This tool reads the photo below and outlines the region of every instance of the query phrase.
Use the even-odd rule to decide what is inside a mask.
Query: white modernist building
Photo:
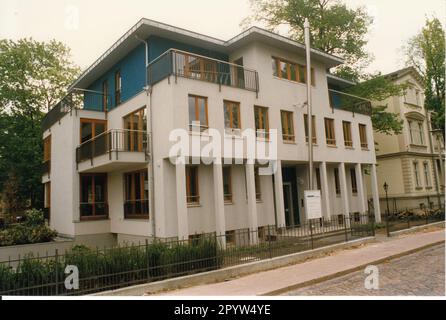
[[[47,114],[43,122],[45,153],[43,181],[46,188],[46,206],[49,210],[50,224],[62,235],[99,242],[120,242],[154,238],[185,238],[204,233],[226,234],[229,242],[234,230],[245,229],[256,231],[269,225],[297,227],[307,220],[304,192],[308,187],[308,145],[306,127],[306,99],[305,48],[302,44],[268,31],[254,27],[227,41],[221,40],[149,20],[142,19],[122,37],[72,84],[68,95]],[[347,83],[327,73],[329,69],[344,63],[340,58],[312,49],[311,91],[313,108],[314,186],[321,191],[323,217],[337,217],[366,212],[373,203],[367,203],[367,193],[373,194],[375,217],[380,218],[374,144],[369,102],[338,92]],[[220,133],[221,151],[216,162],[207,163],[200,152],[215,130]],[[184,133],[191,146],[179,158],[186,161],[172,161],[172,149]],[[249,161],[248,140],[253,141],[257,150],[267,149],[267,157],[257,156],[254,162]],[[264,159],[273,159],[274,174],[263,174]],[[371,175],[371,190],[366,190],[364,178],[366,173]],[[250,129],[254,133],[253,140],[244,133]],[[276,145],[277,155],[270,155]]]

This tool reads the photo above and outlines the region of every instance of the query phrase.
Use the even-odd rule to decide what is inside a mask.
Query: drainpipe
[[[151,219],[151,225],[153,238],[156,238],[156,228],[154,208],[155,208],[154,201],[155,201],[154,192],[154,172],[153,153],[152,124],[152,107],[151,103],[152,97],[152,86],[148,82],[148,70],[149,62],[148,58],[149,50],[149,46],[148,42],[135,35],[136,39],[141,42],[145,44],[145,85],[144,89],[147,95],[147,101],[146,106],[147,114],[149,118],[148,124],[148,153],[150,168],[148,171],[149,193],[149,212]]]
[[[429,113],[425,107],[425,114],[427,122],[429,137],[430,150],[432,161],[432,167],[434,172],[436,183],[436,188],[439,207],[441,208],[441,201],[440,184],[441,184],[440,180],[440,176],[438,170],[438,168],[435,162],[434,147],[433,148],[432,134],[436,131],[432,129],[431,118]],[[439,153],[441,158],[441,151],[439,146]],[[441,164],[441,159],[440,161],[440,166]]]

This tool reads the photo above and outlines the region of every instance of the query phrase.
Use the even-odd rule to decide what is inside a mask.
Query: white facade
[[[304,117],[307,85],[273,76],[272,58],[277,57],[305,65],[305,58],[300,51],[288,50],[257,40],[249,41],[229,52],[229,61],[235,61],[243,57],[243,67],[258,71],[259,93],[242,89],[181,77],[163,79],[107,113],[81,110],[65,116],[43,133],[45,137],[51,134],[51,174],[43,176],[43,182],[51,181],[51,226],[62,234],[72,237],[116,234],[118,242],[140,240],[147,238],[184,238],[196,234],[216,232],[220,234],[237,229],[255,230],[259,227],[270,225],[281,227],[306,221],[303,195],[308,183],[308,146],[305,140]],[[368,211],[367,194],[372,193],[376,204],[378,200],[377,180],[367,191],[365,181],[365,169],[376,178],[376,164],[372,126],[370,116],[330,107],[327,77],[327,58],[314,55],[313,60],[315,84],[312,88],[313,114],[316,120],[316,143],[314,147],[315,183],[322,189],[322,209],[325,217],[362,213]],[[176,129],[189,130],[188,95],[207,97],[208,128],[217,129],[225,139],[244,141],[239,137],[225,136],[224,100],[239,102],[241,129],[255,129],[254,106],[268,107],[269,129],[278,129],[277,157],[279,168],[275,175],[259,175],[260,196],[256,195],[255,166],[246,162],[246,152],[239,164],[231,164],[231,187],[232,201],[225,201],[222,168],[219,164],[198,164],[198,178],[199,202],[187,204],[186,165],[171,163],[168,154],[175,142],[169,140],[169,134]],[[143,153],[121,152],[117,156],[113,152],[76,164],[76,148],[79,144],[80,118],[107,119],[107,130],[124,128],[123,117],[145,106],[148,117],[147,121],[153,144],[149,157]],[[108,218],[100,220],[83,220],[79,214],[80,198],[79,174],[88,172],[107,172],[107,186]],[[125,200],[124,173],[146,169],[150,178],[153,172],[153,195],[150,199],[148,219],[124,219],[123,206]],[[292,143],[282,140],[281,110],[292,112],[295,139]],[[336,146],[326,145],[324,118],[334,119]],[[352,146],[344,146],[343,121],[351,122]],[[361,147],[359,128],[360,123],[366,127],[367,147]],[[188,160],[199,157],[199,153],[192,151],[186,156]],[[223,158],[236,161],[230,154],[222,150]],[[262,140],[257,139],[257,147],[267,144]],[[352,173],[356,176],[356,188],[352,184]],[[201,138],[189,132],[190,140]],[[335,182],[335,169],[338,173],[338,183]],[[379,205],[374,213],[379,217]]]

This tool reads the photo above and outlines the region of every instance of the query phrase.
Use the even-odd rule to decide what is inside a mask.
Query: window
[[[359,130],[360,138],[361,148],[366,149],[368,148],[367,136],[366,131],[366,125],[362,124],[359,124]]]
[[[146,144],[146,137],[147,123],[146,108],[144,107],[128,115],[123,118],[125,131],[123,132],[124,136],[125,146],[124,146],[126,151],[138,152],[142,152]]]
[[[345,147],[352,147],[353,145],[351,129],[351,123],[347,121],[343,121],[343,127],[344,143]]]
[[[265,107],[255,106],[254,107],[255,124],[256,128],[256,136],[262,138],[268,139],[269,137],[269,133],[268,112],[268,108]]]
[[[104,111],[108,110],[108,81],[106,80],[104,80],[102,84],[102,111]]]
[[[239,129],[241,128],[240,117],[240,105],[238,102],[224,101],[224,113],[225,129],[229,129],[232,133],[234,128],[235,129]]]
[[[321,190],[321,179],[320,172],[319,168],[316,168],[315,170],[316,176],[316,178],[317,190]]]
[[[282,133],[283,141],[292,142],[296,141],[295,140],[294,130],[293,119],[293,112],[287,111],[283,111],[282,109],[281,113],[282,129]]]
[[[327,145],[336,145],[335,131],[334,124],[334,119],[326,118],[324,120],[325,124],[325,128],[326,140]]]
[[[424,173],[425,183],[426,187],[431,187],[431,178],[429,170],[429,166],[428,162],[424,162],[423,165]]]
[[[307,79],[306,71],[306,67],[303,65],[287,61],[283,59],[272,57],[272,63],[273,75],[282,79],[286,79],[292,81],[303,83],[306,83],[306,77]],[[311,68],[311,83],[314,87],[315,83],[314,68]]]
[[[424,145],[424,129],[423,122],[419,121],[408,120],[409,131],[410,137],[410,143],[413,144],[420,145]]]
[[[187,203],[190,205],[194,205],[199,204],[200,200],[198,184],[198,167],[196,166],[186,166],[186,189]]]
[[[44,184],[44,193],[45,191],[44,200],[44,205],[45,211],[44,209],[45,217],[46,219],[50,220],[51,212],[51,182],[48,182]]]
[[[107,174],[98,173],[96,174],[80,174],[80,215],[81,219],[102,219],[108,217],[107,190]]]
[[[188,99],[189,109],[189,130],[193,130],[193,128],[200,128],[200,132],[208,129],[208,111],[207,98],[193,95],[189,95]]]
[[[43,140],[43,156],[44,170],[45,168],[44,173],[48,173],[50,172],[51,160],[51,135],[50,135],[44,139]]]
[[[85,119],[80,119],[81,126],[80,131],[80,142],[81,144],[98,136],[106,131],[107,124],[107,120]]]
[[[351,185],[353,195],[358,193],[357,183],[356,172],[354,168],[350,169]]]
[[[232,190],[231,171],[231,167],[223,167],[223,181],[224,197],[224,201],[227,203],[232,203],[233,198],[232,194]]]
[[[256,199],[257,201],[261,201],[261,187],[260,182],[259,169],[257,166],[255,169],[255,185]]]
[[[125,193],[124,212],[124,216],[126,219],[145,218],[149,218],[148,185],[148,175],[147,170],[143,170],[124,174],[124,185]]]
[[[421,187],[421,183],[420,179],[419,170],[418,162],[414,162],[413,164],[414,172],[415,184],[417,188]]]
[[[338,168],[335,168],[334,171],[335,187],[335,191],[337,195],[340,195],[341,192],[340,187],[339,172]]]
[[[120,69],[115,72],[115,106],[119,105],[121,102],[122,85]]]
[[[316,124],[315,117],[316,116],[312,115],[312,136],[313,144],[315,144],[317,143],[316,132]],[[304,114],[304,125],[306,141],[308,144],[308,115],[306,114]]]

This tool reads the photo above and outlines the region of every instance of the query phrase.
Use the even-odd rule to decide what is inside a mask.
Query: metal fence
[[[224,235],[208,234],[192,235],[188,240],[157,240],[152,243],[147,242],[143,244],[94,250],[84,247],[75,247],[63,254],[53,253],[43,257],[29,255],[15,260],[0,262],[0,295],[82,295],[186,275],[252,262],[303,251],[374,235],[374,218],[366,215],[351,217],[340,216],[329,219],[314,220],[298,226],[283,228],[272,226],[261,227],[257,230],[239,230],[229,231]],[[65,282],[70,283],[70,266],[75,266],[79,272],[79,289],[67,289]]]
[[[387,234],[389,237],[391,232],[403,230],[418,226],[426,225],[432,223],[438,222],[445,221],[445,211],[441,208],[430,208],[421,206],[423,207],[407,208],[398,212],[392,212],[388,214],[386,213],[382,216],[382,220],[385,225]]]
[[[229,86],[256,92],[259,92],[259,81],[257,71],[245,68],[239,65],[179,50],[172,49],[167,51],[149,64],[147,71],[147,75],[149,84],[153,85],[166,78],[172,76],[176,78],[180,77],[209,82],[220,85]]]

